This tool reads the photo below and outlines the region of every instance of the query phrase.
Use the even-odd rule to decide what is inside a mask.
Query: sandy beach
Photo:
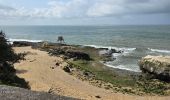
[[[15,67],[17,71],[17,76],[23,78],[27,81],[28,81],[31,88],[31,90],[38,91],[50,92],[50,93],[62,95],[81,99],[93,100],[97,99],[106,100],[168,100],[170,97],[149,96],[138,96],[125,94],[119,93],[114,93],[111,91],[96,87],[92,85],[85,81],[82,81],[73,76],[70,75],[62,70],[61,67],[65,65],[65,63],[62,58],[58,57],[49,56],[47,52],[33,49],[30,48],[32,47],[15,47],[14,49],[16,53],[30,52],[26,55],[26,56],[24,61],[20,61],[20,62],[15,64]],[[56,66],[57,61],[61,65],[57,66]],[[100,98],[96,98],[96,96],[102,97]]]

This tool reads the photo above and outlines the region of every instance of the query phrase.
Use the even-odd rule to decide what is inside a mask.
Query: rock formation
[[[63,55],[68,59],[72,58],[77,59],[87,60],[91,60],[90,56],[86,53],[76,50],[72,49],[58,48],[52,50],[51,51],[50,49],[49,54],[55,56],[59,55]]]
[[[155,77],[160,79],[163,80],[169,81],[170,79],[170,56],[164,56],[166,57],[160,56],[147,56],[143,58],[142,59],[139,63],[140,69],[143,70],[141,71],[145,73],[149,73],[151,74]]]

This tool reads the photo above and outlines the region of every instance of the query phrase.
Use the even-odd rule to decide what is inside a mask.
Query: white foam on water
[[[110,46],[105,46],[93,45],[84,45],[87,46],[97,48],[102,48],[115,49],[117,50],[128,51],[126,52],[130,51],[130,52],[136,49],[137,48],[127,48],[125,47],[121,48]]]
[[[93,45],[83,45],[86,46],[97,48],[105,48],[112,49],[116,49],[117,51],[118,48],[110,46],[105,46]]]
[[[14,41],[20,41],[33,42],[42,42],[42,40],[35,40],[23,39],[12,39],[10,38],[8,39],[11,44],[13,44]]]
[[[137,49],[135,48],[131,48],[123,47],[121,48],[109,46],[105,46],[91,45],[86,45],[84,46],[88,46],[96,48],[103,48],[114,49],[118,51],[119,51],[119,50],[124,52],[120,53],[114,53],[112,54],[114,58],[119,59],[119,57],[123,56],[127,56],[133,52],[133,51]],[[114,66],[110,64],[106,63],[105,64],[106,66],[120,69],[128,70],[138,72],[140,72],[139,69],[132,69],[126,67],[128,66],[122,65]],[[156,49],[148,48],[148,50],[152,51],[150,52],[159,53],[157,54],[162,53],[170,54],[170,50],[164,50]]]
[[[136,48],[120,48],[121,51],[123,51],[123,55],[126,56],[134,51]]]
[[[131,71],[136,72],[142,72],[140,70],[127,68],[126,66],[122,65],[115,66],[105,63],[104,64],[104,65],[109,67],[119,69]]]
[[[114,57],[118,57],[122,55],[126,56],[127,55],[135,50],[137,48],[131,48],[123,47],[121,48],[109,46],[105,46],[91,45],[84,45],[87,46],[97,48],[103,48],[114,49],[118,51],[123,51],[123,52],[118,54],[114,53],[113,56]]]
[[[154,52],[165,53],[170,53],[170,50],[165,50],[155,49],[147,48]]]
[[[123,47],[121,48],[109,46],[105,46],[91,45],[86,45],[84,46],[88,46],[96,48],[103,48],[114,49],[119,51],[119,50],[124,52],[120,53],[114,53],[112,54],[114,58],[119,59],[119,57],[123,55],[126,56],[131,53],[135,50],[137,49],[135,48],[131,48]],[[138,68],[134,69],[136,68],[128,68],[128,67],[124,65],[120,65],[116,66],[113,65],[108,62],[102,64],[104,64],[104,65],[109,67],[114,68],[125,70],[136,72],[141,72]]]
[[[115,58],[116,58],[122,55],[121,53],[114,53],[111,55]]]

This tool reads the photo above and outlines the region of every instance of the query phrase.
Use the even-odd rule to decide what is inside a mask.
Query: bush
[[[22,87],[27,88],[29,88],[28,83],[23,79],[18,78],[15,73],[16,71],[13,66],[13,63],[17,62],[21,57],[21,54],[18,55],[14,53],[14,52],[11,45],[9,44],[7,40],[4,32],[0,31],[0,83],[3,84],[9,85]]]
[[[7,61],[10,62],[14,62],[17,60],[15,59],[17,56],[14,52],[11,45],[9,44],[6,38],[5,33],[4,34],[1,30],[0,35],[0,61],[3,62]]]

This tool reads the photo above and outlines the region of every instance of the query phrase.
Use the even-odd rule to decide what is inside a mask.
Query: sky
[[[0,0],[0,25],[146,25],[144,24],[152,25],[169,24],[170,26],[170,0]]]

